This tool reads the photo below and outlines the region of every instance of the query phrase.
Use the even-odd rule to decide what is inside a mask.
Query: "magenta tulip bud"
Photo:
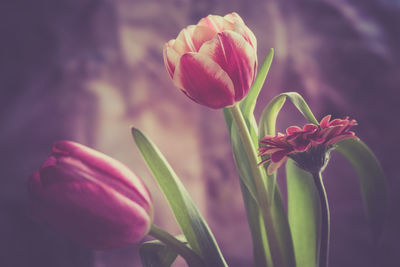
[[[153,205],[149,191],[140,179],[124,165],[116,160],[99,152],[77,143],[69,141],[60,141],[53,144],[51,155],[47,158],[38,171],[34,172],[29,181],[29,193],[31,201],[32,212],[35,217],[47,223],[53,228],[73,240],[92,249],[108,249],[123,246],[127,244],[138,242],[149,232],[153,217]]]
[[[257,69],[257,43],[254,35],[237,13],[232,13],[223,17],[211,15],[201,19],[197,25],[190,25],[180,32],[177,38],[166,43],[163,50],[165,66],[176,87],[182,90],[189,98],[202,105],[217,109],[233,105],[245,97],[254,81]]]

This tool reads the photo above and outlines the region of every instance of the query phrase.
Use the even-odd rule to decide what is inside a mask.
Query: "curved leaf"
[[[279,113],[281,109],[287,98],[289,98],[293,104],[300,112],[309,122],[314,124],[319,125],[319,124],[309,107],[301,95],[296,92],[286,92],[288,93],[283,93],[275,97],[268,103],[263,112],[260,119],[259,130],[259,138],[261,139],[265,136],[275,136],[275,130],[276,120]]]
[[[213,235],[209,227],[191,198],[189,194],[167,161],[158,149],[142,132],[135,128],[132,128],[132,132],[135,142],[141,153],[145,161],[167,199],[170,206],[179,225],[189,244],[194,251],[202,257],[207,266],[227,266]]]
[[[337,143],[336,150],[346,157],[355,169],[358,175],[363,199],[367,215],[372,231],[373,240],[377,242],[383,230],[386,214],[387,197],[385,177],[382,167],[371,150],[361,141],[354,139],[348,139]]]

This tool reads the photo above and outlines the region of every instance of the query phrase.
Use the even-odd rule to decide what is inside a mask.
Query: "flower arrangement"
[[[330,151],[335,150],[344,155],[357,172],[367,216],[371,226],[373,241],[377,242],[382,231],[385,215],[386,190],[383,170],[372,152],[350,129],[358,124],[348,118],[331,120],[330,114],[318,122],[302,96],[294,92],[282,93],[271,100],[266,106],[258,123],[253,115],[257,99],[271,65],[274,52],[272,48],[258,70],[257,39],[238,14],[232,13],[223,17],[211,15],[182,30],[176,38],[167,42],[163,49],[165,67],[175,86],[193,101],[210,108],[222,110],[230,138],[253,244],[254,266],[261,267],[324,267],[328,266],[329,253],[330,223],[328,199],[323,182],[322,173],[329,160]],[[202,266],[221,267],[228,266],[211,230],[175,172],[155,144],[138,129],[132,128],[133,139],[169,204],[182,232],[182,236],[173,236],[166,231],[153,224],[153,204],[149,191],[139,177],[118,161],[83,145],[69,141],[61,141],[54,143],[51,154],[29,180],[29,192],[32,214],[69,238],[92,249],[109,249],[139,242],[147,235],[152,235],[156,240],[141,243],[140,254],[143,266],[170,266],[179,254],[189,266],[198,267]],[[288,127],[285,134],[274,132],[277,117],[287,98],[309,122],[301,128],[297,126]],[[276,177],[277,170],[285,163],[286,167],[288,206],[286,211]]]

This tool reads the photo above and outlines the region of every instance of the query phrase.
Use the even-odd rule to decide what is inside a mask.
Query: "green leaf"
[[[177,257],[177,253],[175,251],[168,247],[163,243],[157,240],[149,241],[141,244],[139,251],[140,256],[143,267],[170,267]]]
[[[320,213],[320,207],[318,193],[315,186],[313,178],[311,174],[300,169],[293,160],[289,159],[286,164],[287,193],[288,195],[288,215],[293,241],[297,266],[316,266],[317,252],[318,228]]]
[[[244,183],[248,191],[254,200],[257,200],[257,195],[253,176],[252,175],[250,167],[250,162],[249,164],[246,154],[243,152],[245,151],[242,143],[240,137],[236,124],[232,124],[231,139],[232,147],[235,163],[239,176],[240,180]]]
[[[249,91],[248,95],[246,97],[242,102],[241,100],[240,106],[244,117],[248,116],[253,114],[257,99],[260,92],[264,83],[272,62],[274,54],[274,50],[275,49],[271,48],[268,54],[263,62],[252,86]]]
[[[254,266],[263,267],[272,266],[272,259],[269,251],[268,242],[265,231],[262,217],[256,199],[256,195],[254,181],[247,158],[243,152],[244,148],[239,136],[238,130],[232,121],[232,116],[229,110],[224,109],[223,112],[229,134],[231,139],[232,149],[238,174],[248,222],[252,237],[253,246]],[[247,127],[251,127],[248,123]],[[257,141],[257,134],[256,139]]]
[[[283,93],[275,97],[268,103],[263,112],[260,119],[259,130],[259,138],[261,139],[265,136],[269,135],[270,136],[275,136],[275,130],[276,120],[279,113],[281,109],[287,98],[289,98],[294,105],[306,119],[310,122],[314,124],[319,125],[319,124],[309,107],[301,95],[295,92],[286,92],[288,93]]]
[[[245,207],[246,213],[251,234],[252,238],[253,246],[253,252],[254,266],[261,267],[273,266],[272,259],[270,252],[267,238],[266,234],[263,220],[257,203],[241,180],[240,179],[240,184]]]
[[[337,143],[336,150],[346,157],[355,169],[359,177],[360,186],[368,220],[370,224],[372,232],[372,235],[374,242],[378,242],[383,230],[386,214],[387,197],[386,186],[386,179],[382,168],[379,162],[371,150],[361,141],[354,139],[348,139]]]
[[[135,142],[148,166],[168,201],[170,206],[179,225],[189,244],[194,251],[201,256],[207,266],[227,266],[213,235],[209,227],[191,198],[189,194],[167,161],[155,145],[141,132],[138,129],[132,128],[132,132]]]
[[[272,200],[270,207],[273,221],[266,225],[264,224],[255,195],[256,193],[254,188],[255,184],[246,155],[243,153],[244,149],[236,126],[232,122],[231,114],[226,110],[224,110],[224,115],[228,126],[232,125],[230,129],[232,148],[239,176],[241,182],[242,192],[253,240],[254,258],[255,266],[272,266],[272,258],[269,249],[268,238],[264,228],[269,226],[271,231],[275,231],[277,234],[279,245],[285,256],[285,266],[293,266],[295,261],[289,225],[287,217],[279,189],[276,184],[272,184],[275,194],[270,196]],[[251,129],[251,123],[246,125]],[[249,117],[244,119],[248,122]],[[257,140],[257,134],[255,134]],[[258,142],[256,141],[257,147]]]

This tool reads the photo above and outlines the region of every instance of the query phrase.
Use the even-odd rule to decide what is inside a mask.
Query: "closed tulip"
[[[53,144],[51,155],[46,159],[38,171],[34,172],[29,181],[29,193],[32,212],[35,217],[45,222],[64,235],[81,244],[93,249],[106,249],[123,246],[127,244],[138,242],[149,232],[153,217],[153,206],[150,194],[143,182],[131,171],[121,163],[114,159],[99,152],[77,143],[69,141],[61,141]]]
[[[237,13],[232,13],[223,17],[212,15],[203,18],[195,25],[191,25],[182,30],[176,39],[171,40],[164,45],[163,54],[166,68],[176,87],[182,90],[189,98],[202,105],[217,109],[233,105],[245,97],[255,78],[257,67],[257,58],[256,53],[257,47],[256,38]]]

